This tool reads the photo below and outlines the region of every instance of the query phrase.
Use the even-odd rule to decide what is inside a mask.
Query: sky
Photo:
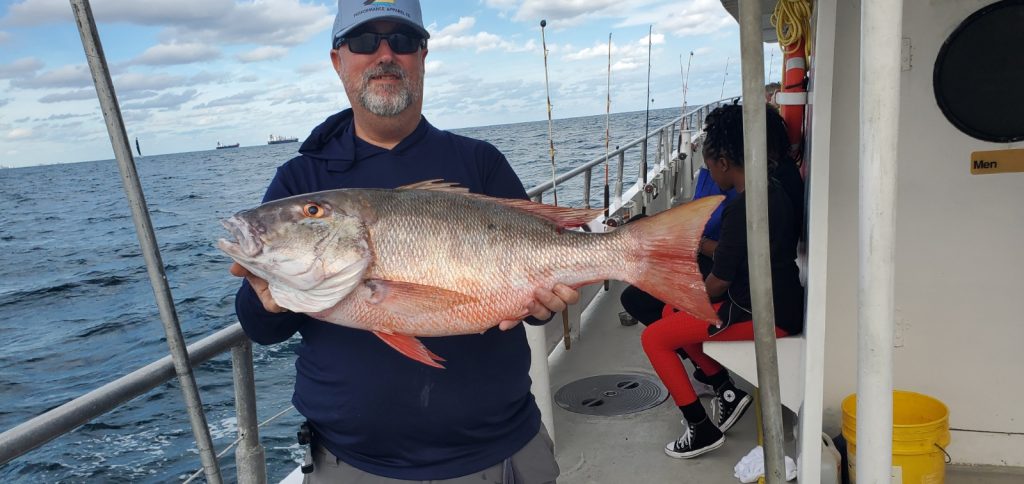
[[[549,91],[554,119],[605,113],[609,88],[608,45],[611,34],[610,109],[612,113],[644,110],[650,74],[651,109],[682,106],[684,80],[688,105],[740,94],[739,27],[717,0],[422,0],[423,19],[429,33],[423,113],[434,126],[444,129],[547,120],[546,95]],[[350,106],[328,56],[336,1],[304,0],[93,0],[91,4],[130,141],[138,137],[144,155],[213,149],[218,144],[263,145],[270,134],[303,138],[327,116]],[[113,158],[113,152],[68,0],[0,0],[0,166],[12,167]],[[765,44],[765,70],[779,76],[781,59],[774,44]],[[545,71],[544,43],[548,51]]]

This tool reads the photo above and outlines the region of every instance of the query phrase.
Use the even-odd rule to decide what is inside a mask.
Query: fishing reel
[[[314,466],[312,451],[313,434],[310,426],[307,421],[300,425],[300,429],[297,433],[297,439],[300,447],[305,449],[303,463],[301,466],[301,472],[304,474],[309,474],[313,472]]]
[[[652,183],[648,183],[643,187],[643,191],[651,196],[652,199],[656,199],[658,197],[659,191],[656,185]]]

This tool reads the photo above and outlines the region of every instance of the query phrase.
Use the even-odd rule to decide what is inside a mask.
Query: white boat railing
[[[656,213],[693,197],[695,170],[690,142],[694,133],[702,128],[704,119],[711,111],[721,105],[736,102],[739,98],[731,97],[694,108],[642,137],[630,142],[567,172],[550,181],[535,186],[527,191],[532,200],[543,203],[546,192],[582,175],[583,205],[590,209],[594,169],[614,160],[616,176],[614,190],[608,198],[605,214],[588,223],[587,230],[604,230],[604,226],[615,227],[627,221],[632,216],[645,212]],[[552,439],[557,442],[553,419],[553,404],[547,358],[562,340],[568,349],[574,336],[578,338],[583,312],[602,290],[600,284],[580,288],[580,300],[566,311],[564,324],[551,323],[544,326],[528,326],[526,330],[532,356],[530,375],[532,382],[531,388],[542,414],[542,420]],[[639,151],[639,169],[634,183],[624,190],[623,184],[626,161],[633,151]],[[656,146],[653,159],[649,158],[648,145]]]
[[[175,378],[192,382],[191,368],[231,350],[240,446],[236,450],[237,481],[243,483],[263,483],[267,481],[264,452],[259,440],[256,411],[252,348],[240,325],[236,323],[185,347],[169,292],[158,280],[164,280],[158,249],[153,243],[152,229],[120,115],[87,0],[72,0],[85,47],[98,62],[92,68],[113,144],[120,163],[128,197],[132,202],[136,228],[150,267],[159,304],[167,331],[171,354],[31,419],[0,434],[0,465],[5,464]],[[614,156],[617,161],[618,179],[615,191],[616,203],[609,207],[609,225],[626,221],[637,206],[654,206],[660,192],[672,195],[660,198],[661,209],[671,206],[673,196],[680,192],[691,197],[693,171],[688,154],[689,126],[701,126],[707,113],[727,99],[696,108],[649,134],[558,177],[559,183],[584,175],[584,203],[590,207],[590,189],[593,168]],[[534,364],[534,384],[546,423],[553,433],[546,357],[561,338],[556,338],[553,345],[541,328],[529,329],[531,349],[543,363]],[[209,443],[200,451],[207,482],[220,482],[220,471],[196,388],[195,398],[186,398],[197,441]],[[627,150],[640,149],[640,173],[632,187],[623,194],[622,180]],[[549,181],[527,191],[538,202],[555,185]],[[653,136],[658,138],[653,170],[648,173],[648,142]],[[596,288],[575,313],[575,328],[579,326],[579,314],[596,292]],[[629,201],[622,204],[624,194]]]

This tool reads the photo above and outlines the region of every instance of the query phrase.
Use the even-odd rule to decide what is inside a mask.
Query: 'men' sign
[[[973,152],[971,156],[970,169],[971,175],[1015,172],[1024,172],[1024,149],[1009,149],[1007,150],[985,151]]]

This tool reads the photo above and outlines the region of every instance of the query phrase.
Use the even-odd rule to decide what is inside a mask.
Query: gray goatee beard
[[[384,117],[393,117],[398,115],[414,103],[417,92],[409,78],[401,68],[394,64],[385,64],[368,71],[362,76],[361,87],[358,98],[363,108],[376,115]],[[384,92],[369,89],[369,85],[371,78],[383,75],[394,75],[401,81],[398,85],[390,85],[382,88]]]

